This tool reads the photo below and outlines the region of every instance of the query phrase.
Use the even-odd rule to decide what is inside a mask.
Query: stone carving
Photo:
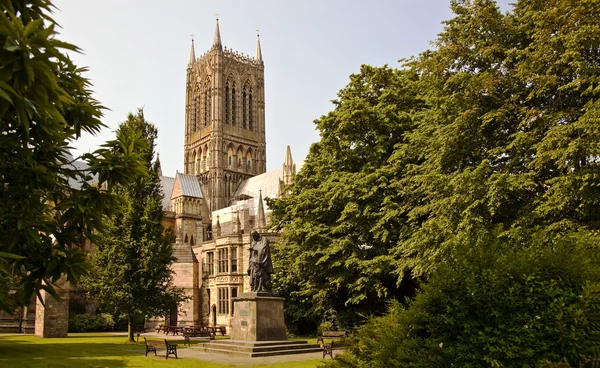
[[[273,268],[268,240],[257,232],[256,230],[253,230],[251,234],[252,239],[250,247],[249,264],[247,272],[250,277],[250,283],[251,291],[256,292],[272,292],[271,275],[273,272]]]

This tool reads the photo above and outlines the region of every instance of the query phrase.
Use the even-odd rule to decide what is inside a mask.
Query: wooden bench
[[[320,343],[324,343],[324,338],[342,338],[347,337],[348,334],[347,331],[323,331],[317,335],[317,343],[322,342]]]
[[[332,340],[330,344],[323,343],[322,348],[323,346],[323,359],[324,359],[326,355],[330,355],[330,356],[333,360],[333,351],[334,341]]]
[[[157,355],[157,348],[165,347],[166,351],[165,356],[167,360],[169,355],[173,355],[177,358],[177,344],[169,344],[166,339],[159,340],[151,339],[147,339],[144,337],[146,348],[145,356],[147,356],[148,352],[154,352],[155,356]]]

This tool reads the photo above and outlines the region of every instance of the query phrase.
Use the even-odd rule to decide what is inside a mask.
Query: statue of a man
[[[262,236],[254,229],[251,234],[252,239],[250,249],[249,263],[247,272],[250,277],[250,283],[251,291],[256,292],[272,292],[271,279],[271,275],[273,272],[273,268],[268,241],[265,237]]]

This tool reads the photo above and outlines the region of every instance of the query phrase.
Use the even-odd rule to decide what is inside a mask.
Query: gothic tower
[[[233,195],[240,182],[248,178],[266,172],[265,115],[264,92],[264,67],[259,39],[257,39],[256,56],[252,58],[222,46],[218,20],[217,20],[213,44],[210,50],[196,59],[193,41],[187,70],[186,91],[186,106],[184,156],[185,173],[196,175],[200,182],[210,212],[229,206]]]

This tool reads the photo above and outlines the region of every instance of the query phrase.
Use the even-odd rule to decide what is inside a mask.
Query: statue
[[[247,272],[250,277],[250,283],[251,291],[256,292],[272,292],[271,279],[271,275],[273,272],[273,268],[268,241],[265,237],[262,236],[254,229],[251,234],[251,244],[250,249],[249,264]]]

